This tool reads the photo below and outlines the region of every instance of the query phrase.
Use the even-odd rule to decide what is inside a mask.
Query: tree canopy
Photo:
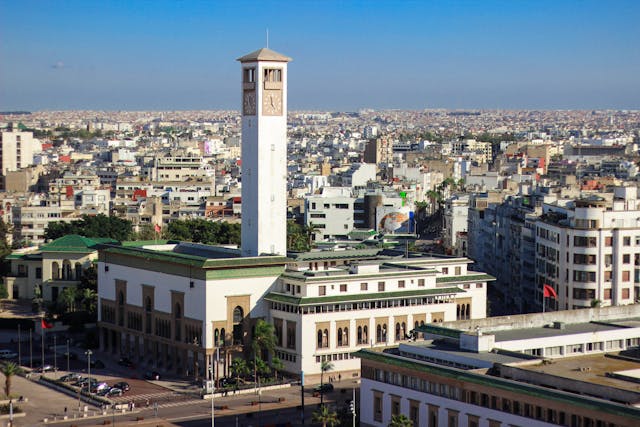
[[[208,244],[229,244],[240,245],[240,224],[225,222],[215,222],[200,218],[190,219],[170,222],[163,234],[164,238]]]
[[[91,238],[109,238],[120,241],[130,240],[133,234],[132,229],[132,225],[130,221],[116,217],[110,217],[103,214],[100,214],[95,216],[83,215],[80,220],[69,222],[50,222],[45,231],[45,238],[48,240],[54,240],[69,234],[76,234]]]

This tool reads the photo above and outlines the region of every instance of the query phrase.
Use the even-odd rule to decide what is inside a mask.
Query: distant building
[[[24,132],[13,129],[0,131],[0,165],[2,176],[6,175],[7,171],[15,171],[25,167],[33,165],[34,152],[40,151],[36,146],[37,143],[34,141],[32,132]]]

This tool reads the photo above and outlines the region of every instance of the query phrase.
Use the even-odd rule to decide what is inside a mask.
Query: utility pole
[[[70,354],[69,343],[69,339],[66,340],[67,348],[67,353],[66,351],[67,359],[67,370],[69,373],[70,369]]]
[[[18,326],[18,365],[21,366],[21,326],[19,323]]]
[[[53,340],[54,362],[54,378],[58,377],[57,376],[57,358],[56,339],[56,335],[54,335]]]

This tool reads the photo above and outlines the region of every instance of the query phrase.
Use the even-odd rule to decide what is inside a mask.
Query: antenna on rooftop
[[[266,47],[269,48],[269,30],[270,29],[266,28]]]

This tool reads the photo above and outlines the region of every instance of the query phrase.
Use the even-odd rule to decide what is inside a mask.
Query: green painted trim
[[[246,268],[240,269],[226,269],[206,270],[206,280],[218,280],[242,278],[263,277],[273,276],[275,278],[281,275],[284,270],[284,266],[275,266],[271,267]]]
[[[436,283],[464,282],[489,281],[493,281],[497,279],[489,274],[473,274],[475,275],[457,276],[445,276],[436,278]]]
[[[454,329],[437,326],[429,324],[424,324],[426,325],[421,325],[415,328],[416,332],[420,332],[448,337],[452,338],[459,339],[463,331]]]
[[[307,297],[303,298],[277,293],[270,293],[265,296],[265,300],[290,304],[300,306],[346,302],[352,302],[373,301],[387,299],[417,297],[440,295],[445,295],[466,292],[458,288],[437,288],[435,289],[413,290],[394,292],[369,293],[363,294],[316,297]]]
[[[351,274],[346,271],[342,274],[329,272],[329,274],[321,276],[305,276],[304,273],[299,273],[285,272],[282,277],[304,283],[309,282],[314,282],[318,283],[325,282],[335,282],[336,280],[347,281],[375,278],[382,279],[392,277],[418,277],[435,273],[433,270],[425,270],[427,269],[417,270],[412,268],[405,271],[400,271],[396,270],[392,271],[368,274]]]
[[[429,364],[425,362],[415,361],[402,357],[374,351],[362,349],[352,354],[364,359],[443,377],[454,379],[458,381],[478,384],[488,389],[495,388],[511,392],[523,394],[534,397],[597,411],[630,418],[640,420],[640,410],[632,407],[605,401],[596,401],[583,396],[559,392],[553,389],[515,381],[493,376],[483,375],[442,365]]]

